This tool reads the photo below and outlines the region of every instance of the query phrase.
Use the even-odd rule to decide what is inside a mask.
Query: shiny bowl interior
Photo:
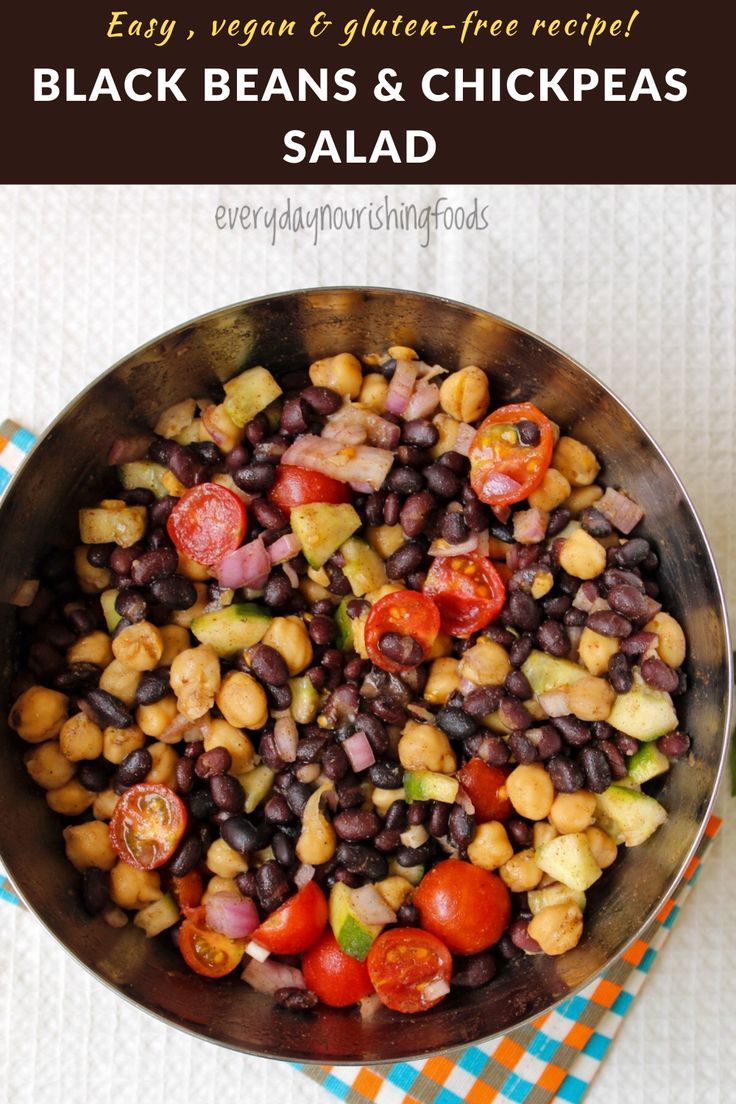
[[[331,1063],[382,1062],[453,1048],[503,1032],[546,1010],[591,980],[626,948],[670,892],[696,846],[715,793],[726,753],[731,680],[728,629],[722,592],[707,541],[682,485],[647,432],[612,394],[572,360],[536,336],[486,312],[435,297],[390,290],[340,288],[287,293],[228,307],[175,329],[128,356],[86,389],[49,428],[10,487],[0,510],[0,638],[2,642],[2,772],[0,776],[0,858],[27,904],[75,958],[117,991],[165,1021],[197,1035],[243,1051],[283,1059]],[[398,343],[418,347],[426,359],[451,367],[477,363],[491,370],[494,403],[530,400],[595,450],[604,466],[604,480],[627,489],[646,511],[643,533],[653,536],[662,559],[662,582],[667,605],[684,625],[689,643],[689,693],[677,706],[694,742],[692,765],[678,764],[664,777],[660,797],[671,813],[667,822],[646,844],[627,853],[590,892],[583,941],[562,958],[526,957],[513,963],[486,989],[452,995],[427,1014],[406,1018],[383,1009],[367,1023],[356,1012],[322,1008],[310,1015],[284,1013],[233,976],[213,984],[190,973],[166,937],[146,942],[138,928],[115,930],[85,915],[75,890],[77,876],[63,855],[61,825],[25,772],[22,743],[7,729],[8,685],[12,669],[14,612],[7,599],[50,546],[75,543],[75,508],[91,502],[104,485],[106,453],[113,436],[154,423],[161,410],[177,400],[201,393],[245,367],[262,363],[279,373],[337,351],[371,352]]]

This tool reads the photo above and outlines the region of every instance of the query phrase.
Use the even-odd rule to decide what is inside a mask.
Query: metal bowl
[[[313,1015],[286,1014],[234,976],[213,984],[187,971],[167,937],[148,942],[131,925],[117,931],[85,915],[76,892],[77,875],[64,858],[60,823],[23,769],[23,746],[2,721],[2,774],[0,778],[0,857],[26,904],[76,959],[122,995],[170,1024],[236,1049],[275,1058],[330,1063],[380,1062],[422,1055],[492,1037],[542,1013],[593,979],[620,955],[667,898],[697,846],[713,801],[726,754],[731,686],[731,656],[724,599],[709,545],[684,488],[654,441],[619,400],[575,362],[539,338],[489,313],[439,298],[392,290],[341,288],[286,293],[228,307],[181,326],[131,354],[82,392],[42,437],[13,482],[0,511],[0,635],[3,650],[2,695],[7,707],[14,638],[14,611],[6,602],[20,579],[30,576],[48,546],[75,543],[76,508],[93,500],[104,484],[106,450],[115,435],[153,424],[163,408],[253,364],[265,364],[278,373],[344,349],[365,354],[398,343],[419,347],[426,358],[452,368],[475,362],[491,370],[494,403],[530,400],[597,452],[607,481],[626,488],[647,512],[643,530],[654,538],[661,557],[664,600],[685,627],[689,645],[689,692],[678,704],[684,728],[693,735],[693,762],[676,764],[662,781],[660,797],[670,813],[667,823],[644,845],[627,852],[590,892],[584,936],[579,947],[560,958],[525,957],[510,964],[487,989],[453,994],[426,1015],[405,1017],[382,1010],[367,1023],[355,1012],[321,1008]]]

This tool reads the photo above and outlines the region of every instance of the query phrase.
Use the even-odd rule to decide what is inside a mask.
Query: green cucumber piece
[[[225,411],[237,426],[242,427],[247,425],[260,413],[282,394],[282,389],[273,376],[265,367],[257,366],[242,373],[225,384],[226,396],[224,402]]]
[[[226,658],[259,642],[267,631],[272,619],[271,615],[261,607],[253,603],[235,603],[223,609],[200,615],[193,620],[190,627],[194,635],[200,643],[211,645],[220,657]]]
[[[387,584],[388,580],[385,569],[384,563],[378,554],[372,549],[368,543],[358,538],[352,537],[342,545],[340,549],[345,559],[345,563],[342,569],[349,581],[354,595],[360,597]]]
[[[347,612],[347,604],[354,599],[352,595],[343,598],[340,603],[335,613],[336,637],[336,643],[339,650],[345,652],[350,652],[354,651],[354,639],[352,621]]]
[[[168,469],[159,463],[141,460],[128,462],[119,466],[118,473],[122,486],[127,490],[140,488],[150,490],[160,500],[169,493],[161,480],[166,473]]]
[[[650,837],[667,819],[667,812],[661,804],[652,797],[642,792],[619,785],[613,785],[597,797],[596,822],[618,842],[622,842],[628,847],[638,846]]]
[[[354,912],[349,887],[341,882],[336,882],[331,891],[329,901],[329,920],[334,936],[343,952],[360,961],[365,959],[374,941],[382,929],[382,925],[369,925],[360,920]]]
[[[180,918],[180,911],[176,902],[171,894],[165,894],[163,897],[149,904],[138,911],[134,919],[134,925],[142,929],[145,933],[147,938],[152,938],[176,924]]]
[[[309,724],[314,720],[319,710],[321,702],[321,696],[312,683],[308,676],[304,675],[289,680],[292,696],[290,711],[295,721],[300,724]]]
[[[346,503],[338,504],[316,502],[295,507],[290,512],[291,528],[300,541],[305,558],[311,567],[319,569],[332,555],[361,526],[361,520],[354,507]]]
[[[574,903],[584,912],[586,905],[586,895],[581,891],[574,890],[561,883],[557,883],[538,890],[532,890],[528,892],[528,902],[530,911],[535,915],[543,908],[552,905],[570,902]]]
[[[420,770],[404,773],[404,789],[407,801],[415,801],[434,800],[450,804],[454,804],[459,788],[459,781],[452,776],[436,772]]]
[[[389,874],[392,876],[400,876],[407,880],[414,886],[418,886],[424,876],[425,868],[422,864],[411,867],[402,867],[394,857],[389,860]]]
[[[577,891],[584,891],[600,878],[602,871],[595,860],[585,833],[578,832],[558,836],[536,849],[536,864],[546,873],[570,889]]]
[[[121,620],[121,615],[116,611],[115,604],[119,591],[116,589],[109,589],[100,594],[100,601],[108,632],[112,633],[115,629]]]
[[[670,764],[669,759],[657,747],[655,743],[645,743],[631,756],[627,760],[628,774],[631,779],[639,785],[642,785],[648,781],[668,771]]]
[[[638,669],[633,670],[633,686],[629,692],[617,696],[607,722],[613,727],[643,742],[653,741],[677,728],[678,720],[670,695],[647,685],[643,680]]]
[[[577,681],[589,673],[581,666],[568,660],[557,658],[537,650],[533,650],[521,668],[535,694],[542,694]]]

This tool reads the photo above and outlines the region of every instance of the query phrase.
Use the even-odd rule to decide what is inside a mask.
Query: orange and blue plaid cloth
[[[494,1040],[418,1061],[370,1067],[298,1066],[301,1071],[348,1104],[502,1104],[580,1104],[625,1017],[642,988],[651,967],[662,948],[686,898],[694,886],[702,862],[722,823],[715,815],[709,821],[696,856],[691,861],[680,884],[641,937],[626,953],[585,989],[530,1024]],[[0,424],[0,494],[4,490],[36,438],[11,420]],[[21,904],[0,870],[0,901]]]

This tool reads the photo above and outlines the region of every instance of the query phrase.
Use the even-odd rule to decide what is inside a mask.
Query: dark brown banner
[[[310,183],[727,182],[733,179],[733,5],[701,5],[653,0],[578,3],[574,0],[492,1],[484,6],[379,0],[373,5],[344,0],[188,3],[177,0],[140,0],[49,5],[45,11],[16,1],[5,17],[2,89],[5,121],[3,179],[7,182],[108,183]]]

